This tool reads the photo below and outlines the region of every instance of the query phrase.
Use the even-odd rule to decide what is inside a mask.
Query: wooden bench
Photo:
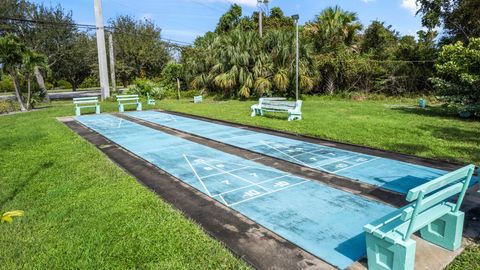
[[[151,98],[148,92],[147,95],[147,104],[150,105],[155,105],[156,103],[155,99]]]
[[[100,107],[98,99],[98,97],[85,97],[83,98],[73,98],[73,103],[75,106],[75,112],[76,116],[80,116],[81,114],[81,109],[84,108],[95,108],[95,112],[96,114],[100,114]]]
[[[369,270],[393,270],[414,269],[416,243],[411,237],[413,233],[420,231],[420,236],[427,241],[452,251],[458,249],[461,245],[464,220],[464,213],[459,210],[475,169],[475,165],[470,165],[440,177],[410,190],[406,197],[410,204],[364,227],[366,234],[366,242]],[[456,203],[448,202],[452,197],[458,195]]]
[[[135,105],[137,111],[141,111],[142,109],[142,103],[141,103],[138,95],[117,95],[116,98],[118,102],[118,106],[119,112],[124,112],[124,106],[127,105]]]
[[[265,111],[272,112],[284,112],[288,113],[288,122],[296,119],[301,120],[302,116],[301,110],[302,102],[301,100],[295,101],[288,101],[284,98],[259,98],[259,104],[254,104],[256,105],[251,106],[252,111],[251,116],[254,117],[258,115],[263,116]]]
[[[201,96],[194,96],[194,98],[193,102],[195,103],[199,103],[203,102],[203,97]]]

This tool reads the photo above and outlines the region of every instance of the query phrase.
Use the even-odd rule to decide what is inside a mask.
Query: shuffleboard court
[[[269,156],[277,158],[315,169],[373,185],[389,190],[405,194],[411,189],[447,173],[446,171],[386,158],[363,154],[345,150],[258,132],[175,115],[154,111],[136,111],[126,113],[126,115],[178,130],[230,145]]]
[[[232,155],[110,115],[76,116],[77,121],[131,152],[172,175],[194,188],[247,217],[316,256],[339,268],[346,268],[365,255],[365,243],[363,226],[393,211],[392,207],[327,186],[320,183],[293,176],[287,173]]]

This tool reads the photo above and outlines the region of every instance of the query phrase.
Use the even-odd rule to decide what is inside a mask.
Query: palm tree
[[[318,15],[314,21],[307,23],[304,30],[306,35],[308,36],[314,45],[316,51],[321,54],[319,57],[321,62],[327,63],[323,60],[331,58],[336,59],[336,55],[346,50],[356,50],[355,45],[355,38],[358,32],[362,29],[362,25],[358,21],[356,14],[357,13],[345,11],[339,7],[337,6],[327,8]],[[329,63],[322,65],[322,72],[325,79],[325,87],[328,93],[333,94],[335,90],[335,81],[338,75],[336,64],[335,62],[329,62]]]
[[[37,53],[31,50],[27,49],[26,50],[23,55],[23,62],[22,69],[25,78],[27,82],[27,100],[26,104],[27,110],[31,109],[32,105],[32,100],[31,81],[32,77],[35,73],[38,68],[48,69],[48,64],[46,56]]]
[[[18,69],[22,66],[24,55],[27,50],[25,46],[21,44],[18,38],[10,34],[6,35],[7,36],[0,37],[0,62],[4,71],[10,75],[14,83],[15,91],[16,98],[19,103],[21,111],[26,111],[27,109],[24,104],[20,88],[20,84],[18,76]]]

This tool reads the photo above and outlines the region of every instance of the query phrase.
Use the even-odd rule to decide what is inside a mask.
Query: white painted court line
[[[199,176],[196,171],[193,167],[189,160],[185,154],[183,154],[184,157],[187,162],[197,178],[204,188],[209,196],[212,197],[211,193],[210,192],[205,185],[202,180]]]
[[[222,201],[226,206],[230,206],[223,197],[222,194],[218,194],[218,195]]]
[[[256,185],[249,185],[242,187],[238,188],[223,192],[217,195],[223,195],[237,191],[243,189],[259,185],[272,181],[280,179],[285,177],[292,176],[290,175],[284,175],[280,176],[273,178],[260,182]]]
[[[338,170],[333,172],[333,173],[337,173],[344,170],[356,167],[362,165],[363,165],[372,161],[380,159],[380,157],[376,157],[374,158],[369,160],[362,163],[358,163],[352,166],[341,169]]]
[[[225,174],[224,172],[219,172],[221,173],[210,174],[212,175],[203,176],[202,179],[204,179],[220,175]],[[251,166],[247,166],[245,167],[239,168],[228,171],[230,173],[232,173],[240,170],[245,169],[251,168]],[[209,165],[211,167],[215,167],[215,168],[218,166],[213,166]]]
[[[260,141],[260,142],[268,147],[269,147],[274,150],[279,152],[297,161],[306,166],[311,167],[309,166],[305,163],[300,160],[299,160],[292,156],[274,147],[269,145],[269,144],[264,141]]]
[[[255,185],[267,191],[271,191],[267,189],[261,186],[260,186],[256,183],[244,178],[233,174],[218,168],[214,168],[220,171],[222,171],[226,174],[231,175],[231,176],[239,179],[246,182],[252,184],[250,185]],[[208,166],[212,166],[207,163],[203,161],[199,163],[202,163]]]
[[[238,204],[255,199],[268,195],[290,188],[306,183],[307,182],[311,182],[308,180],[307,180],[291,185],[287,186],[283,188],[275,190],[253,197],[240,201],[230,204],[228,205],[231,206],[238,205]]]

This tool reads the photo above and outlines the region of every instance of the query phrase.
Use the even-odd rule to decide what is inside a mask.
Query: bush
[[[15,91],[12,79],[8,76],[1,76],[0,83],[0,92],[11,92]]]
[[[129,86],[127,92],[130,94],[136,94],[141,96],[145,96],[148,94],[147,93],[152,97],[157,99],[161,99],[165,97],[165,93],[166,91],[164,87],[160,84],[147,79],[143,79],[137,78],[134,82],[134,84]]]
[[[98,78],[91,76],[90,76],[85,79],[84,80],[81,84],[79,84],[78,88],[90,88],[99,87],[99,82]]]
[[[13,101],[9,99],[5,99],[7,100],[1,100],[0,103],[0,114],[9,113],[15,111],[16,111],[16,106],[15,106]]]
[[[64,80],[60,80],[55,83],[56,86],[55,89],[72,89],[72,86],[68,81]]]
[[[465,115],[469,112],[472,114],[480,113],[480,38],[472,38],[468,45],[458,42],[454,44],[444,46],[439,55],[437,63],[435,66],[436,70],[436,76],[431,78],[434,88],[444,101],[457,108]]]

